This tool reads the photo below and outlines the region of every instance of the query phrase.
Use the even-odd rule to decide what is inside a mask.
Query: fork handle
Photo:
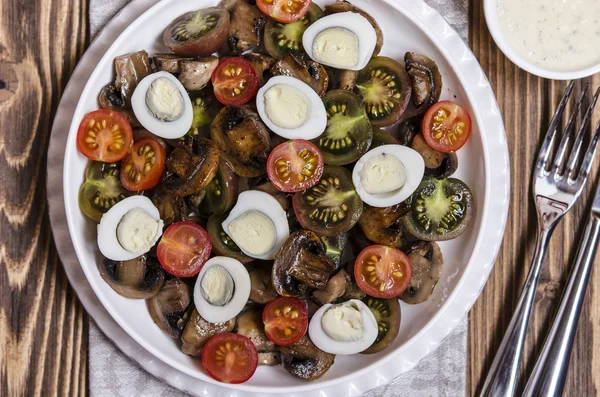
[[[576,260],[573,267],[558,310],[540,355],[525,389],[523,396],[532,397],[558,397],[562,396],[570,359],[572,347],[585,294],[600,233],[600,221],[593,216],[587,223],[585,231],[578,250]]]
[[[553,226],[548,228],[541,227],[538,233],[535,252],[531,267],[528,274],[525,286],[521,294],[516,308],[484,383],[480,397],[512,397],[514,394],[518,372],[520,365],[527,328],[538,282],[542,263],[553,228]]]

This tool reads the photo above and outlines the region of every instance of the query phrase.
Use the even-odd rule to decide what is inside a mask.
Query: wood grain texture
[[[470,45],[488,77],[497,97],[507,133],[511,167],[511,193],[510,208],[503,246],[497,261],[484,290],[470,314],[468,384],[468,396],[478,394],[513,312],[529,269],[534,247],[537,221],[531,193],[530,179],[535,156],[549,122],[567,83],[547,80],[535,77],[521,70],[509,61],[495,45],[486,26],[483,11],[483,0],[470,1]],[[579,202],[555,230],[541,274],[525,348],[524,362],[518,387],[519,392],[523,390],[528,376],[531,372],[560,299],[576,249],[577,243],[588,215],[590,199],[597,180],[600,161],[596,160],[592,175]],[[564,396],[595,396],[600,394],[600,270],[597,266],[592,273],[575,343]],[[600,74],[577,83],[575,92],[579,93],[584,82],[589,82],[594,89],[600,85]],[[600,108],[596,108],[594,123],[599,119]]]
[[[79,0],[0,0],[0,396],[61,396],[86,394],[87,342],[87,316],[70,287],[57,255],[50,231],[45,190],[46,162],[45,155],[54,114],[62,91],[86,44],[86,2]]]
[[[49,228],[45,190],[45,153],[53,116],[62,91],[87,42],[86,22],[87,2],[83,0],[21,0],[16,7],[14,0],[0,0],[0,396],[75,396],[87,394],[87,316],[69,286],[54,248]],[[543,132],[566,84],[536,78],[520,70],[504,57],[494,44],[485,25],[481,0],[472,0],[470,6],[470,29],[471,45],[489,78],[504,117],[510,151],[512,176],[511,206],[504,243],[496,265],[485,288],[470,315],[468,395],[476,395],[508,323],[528,270],[535,238],[536,218],[530,195],[531,166]],[[542,274],[526,348],[524,374],[530,372],[559,299],[574,252],[575,237],[579,236],[587,210],[585,200],[581,200],[555,232]],[[593,274],[572,357],[566,395],[594,396],[600,394],[600,271],[596,268]],[[600,75],[590,80],[594,87],[600,85]],[[594,167],[593,181],[597,180],[598,167]],[[593,184],[589,184],[585,197],[589,196]]]

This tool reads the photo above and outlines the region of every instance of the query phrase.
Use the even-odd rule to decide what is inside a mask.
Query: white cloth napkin
[[[455,397],[466,396],[467,321],[466,316],[436,350],[425,358],[412,370],[399,376],[389,384],[367,392],[366,397],[395,397],[401,395],[405,397]],[[89,335],[89,387],[91,397],[131,397],[135,396],[156,397],[181,397],[186,395],[147,373],[115,347],[98,328],[94,322],[90,320]],[[468,37],[468,0],[425,0],[428,4],[437,9],[466,42]],[[129,0],[90,0],[89,13],[90,30],[92,39],[99,31]]]

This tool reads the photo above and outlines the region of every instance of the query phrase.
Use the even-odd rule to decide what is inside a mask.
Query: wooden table
[[[86,0],[0,0],[0,396],[87,395],[87,316],[70,287],[55,250],[49,225],[45,192],[46,150],[53,118],[62,90],[88,42]],[[542,134],[541,126],[546,126],[566,83],[537,78],[517,69],[495,46],[485,25],[481,1],[472,0],[470,7],[470,44],[494,88],[505,122],[511,159],[512,182],[511,205],[503,247],[486,287],[470,314],[468,382],[468,395],[475,395],[479,389],[509,320],[526,276],[533,250],[536,226],[535,212],[530,197],[531,166]],[[527,342],[524,373],[530,372],[565,283],[567,266],[574,254],[573,240],[579,233],[587,212],[585,201],[592,187],[590,183],[584,197],[556,230],[542,274]],[[600,274],[596,267],[581,318],[568,378],[566,395],[594,396],[600,394]],[[600,85],[600,74],[589,80],[595,87]],[[592,181],[596,181],[596,166]]]

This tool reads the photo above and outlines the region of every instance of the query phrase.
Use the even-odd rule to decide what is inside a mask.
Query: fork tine
[[[564,93],[563,96],[551,121],[544,140],[541,147],[536,164],[536,168],[540,171],[544,169],[552,148],[558,124],[560,122],[564,109],[572,91],[575,81],[571,81]]]
[[[597,101],[600,94],[600,86],[596,91],[592,100],[583,118],[569,158],[566,170],[565,171],[565,175],[569,175],[570,180],[576,180],[574,170],[577,164],[583,141],[584,132],[587,125],[590,119]]]
[[[568,147],[568,143],[570,140],[575,130],[575,124],[579,115],[581,106],[586,93],[590,83],[586,83],[584,86],[571,115],[565,128],[563,136],[560,143],[559,143],[557,152],[555,157],[554,164],[554,172],[558,175],[565,166],[565,154]]]
[[[592,167],[593,161],[600,137],[600,120],[596,126],[595,131],[589,145],[579,171],[578,179],[583,182],[587,177]]]

